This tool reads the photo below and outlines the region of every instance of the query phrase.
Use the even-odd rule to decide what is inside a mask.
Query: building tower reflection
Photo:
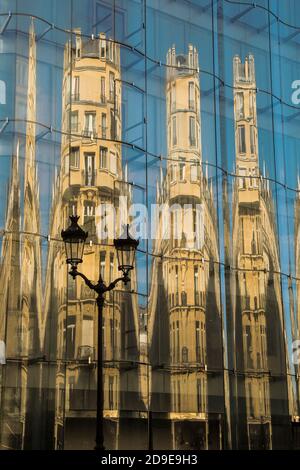
[[[201,119],[200,110],[200,87],[198,69],[198,52],[189,44],[188,55],[177,55],[174,46],[168,51],[167,58],[168,67],[166,89],[168,160],[166,175],[161,177],[157,189],[157,203],[170,209],[170,227],[166,226],[167,214],[162,210],[157,215],[158,221],[154,252],[162,258],[154,258],[150,299],[150,328],[152,379],[152,410],[159,411],[169,409],[168,418],[170,422],[171,444],[174,449],[204,449],[221,447],[221,431],[220,408],[216,390],[223,387],[221,374],[208,374],[208,368],[221,369],[222,357],[220,306],[217,295],[219,291],[218,254],[216,214],[213,202],[212,179],[202,173]]]
[[[106,204],[108,212],[110,206],[116,209],[118,226],[120,214],[119,199],[122,176],[121,153],[121,108],[120,47],[101,33],[98,38],[87,40],[81,39],[80,30],[76,30],[75,44],[67,44],[64,51],[63,104],[62,127],[66,134],[62,139],[60,172],[56,179],[53,196],[50,230],[52,238],[60,238],[60,231],[69,225],[68,215],[79,214],[82,227],[90,233],[85,250],[84,272],[91,279],[98,280],[99,270],[105,282],[110,282],[117,277],[117,262],[115,250],[113,246],[114,222],[112,217],[99,212],[100,206]],[[56,448],[83,448],[90,449],[94,448],[96,396],[96,354],[97,310],[93,293],[79,277],[74,281],[67,275],[63,245],[54,241],[49,249],[47,273],[52,273],[46,288],[46,302],[49,320],[49,330],[54,331],[48,342],[56,345],[56,350],[51,353],[58,360],[55,381],[56,390],[54,420]],[[104,383],[105,446],[111,450],[119,447],[119,425],[121,392],[120,360],[137,351],[137,320],[132,317],[138,314],[136,309],[132,309],[131,294],[115,290],[107,294],[102,324],[104,339],[103,350],[105,366]],[[103,233],[109,233],[105,240]],[[51,328],[51,320],[55,326]]]
[[[32,416],[32,401],[35,394],[35,401],[36,405],[41,403],[36,401],[39,395],[38,384],[42,369],[31,365],[41,356],[42,344],[42,297],[41,264],[40,215],[39,190],[35,151],[36,130],[36,43],[33,20],[32,19],[29,29],[28,41],[27,86],[19,88],[20,96],[20,101],[26,108],[26,125],[24,171],[23,220],[21,226],[20,175],[20,139],[18,140],[16,154],[12,158],[11,179],[6,217],[6,227],[7,233],[4,237],[3,253],[1,271],[3,278],[1,283],[2,301],[1,323],[5,326],[5,342],[7,338],[7,364],[5,372],[5,389],[3,407],[1,444],[5,448],[24,449],[27,445],[27,436],[31,441],[30,445],[34,446],[34,434]],[[36,426],[40,424],[40,406],[38,406],[34,419]],[[17,77],[18,83],[24,83],[24,77]]]
[[[233,263],[238,269],[236,275],[236,292],[233,303],[234,316],[233,320],[235,365],[236,382],[235,395],[235,418],[238,422],[238,448],[269,449],[278,445],[276,426],[272,425],[275,415],[280,415],[282,420],[288,420],[287,392],[287,370],[284,337],[280,277],[274,273],[279,272],[279,257],[272,197],[268,180],[260,179],[258,148],[255,69],[253,56],[249,55],[243,64],[238,56],[233,59],[236,166],[237,177],[234,188],[233,221]],[[272,374],[282,374],[281,378],[271,379]]]
[[[20,410],[20,391],[22,386],[20,369],[22,364],[17,362],[21,355],[20,330],[21,317],[20,310],[20,196],[19,141],[15,153],[12,157],[11,172],[6,213],[5,230],[3,237],[1,255],[0,278],[0,338],[5,346],[5,357],[6,365],[1,368],[1,388],[0,437],[1,449],[18,449],[22,448],[23,426]],[[8,340],[14,338],[14,342]],[[10,362],[12,358],[16,359]]]

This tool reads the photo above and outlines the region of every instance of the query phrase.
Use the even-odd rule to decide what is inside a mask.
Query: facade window
[[[180,348],[180,339],[179,326],[179,322],[177,319],[176,324],[176,361],[179,362]]]
[[[113,174],[117,174],[117,169],[116,154],[114,152],[110,152],[110,170]]]
[[[73,111],[72,113],[71,111],[71,120],[70,118],[71,124],[71,132],[77,132],[78,130],[78,113],[77,111]]]
[[[171,88],[171,92],[170,90],[171,95],[170,98],[171,112],[175,111],[176,109],[176,87],[175,83],[172,83]]]
[[[236,95],[237,116],[238,119],[240,119],[244,118],[244,95],[242,92],[238,92]]]
[[[88,137],[92,137],[96,132],[96,128],[95,124],[96,120],[96,114],[93,112],[86,112],[85,115],[85,120],[84,135]]]
[[[70,201],[69,206],[69,216],[73,215],[77,215],[77,202],[75,201]]]
[[[188,361],[188,349],[185,345],[182,349],[182,361],[183,363],[187,363]]]
[[[200,321],[200,328],[201,346],[201,362],[203,365],[206,364],[206,330],[205,323],[204,321]]]
[[[113,41],[107,41],[107,55],[108,59],[112,62],[114,62],[114,45]]]
[[[238,170],[239,176],[239,188],[241,189],[245,189],[246,187],[246,169],[244,168],[239,168],[239,172]]]
[[[185,159],[180,157],[179,160],[179,179],[180,181],[184,181],[185,179]]]
[[[100,168],[103,169],[107,169],[107,157],[108,149],[105,147],[100,147]]]
[[[175,291],[176,305],[180,304],[179,303],[179,284],[178,271],[178,267],[176,264],[175,269]]]
[[[251,92],[250,91],[249,98],[249,109],[250,117],[254,116],[253,115],[254,103],[254,94]]]
[[[110,257],[110,275],[109,277],[111,283],[113,281],[114,273],[114,256],[111,252]]]
[[[257,171],[255,167],[253,170],[252,168],[252,184],[253,188],[258,188],[259,184],[258,186],[258,180]]]
[[[84,185],[87,186],[94,186],[95,184],[95,155],[93,154],[85,154],[85,164],[84,181]]]
[[[72,77],[72,99],[75,101],[79,100],[80,96],[79,92],[79,88],[80,80],[79,76],[76,76]]]
[[[75,347],[76,327],[76,317],[73,315],[68,315],[67,318],[66,340],[66,349],[67,357],[71,359],[75,357]]]
[[[109,376],[109,408],[111,411],[114,407],[114,378],[113,376]]]
[[[251,249],[251,253],[254,255],[258,254],[257,253],[257,246],[255,234],[254,230],[252,234]]]
[[[114,352],[114,322],[112,318],[110,318],[110,342],[111,352],[111,356],[113,356]]]
[[[260,328],[260,334],[261,346],[262,364],[262,368],[266,368],[267,366],[267,350],[266,331],[266,327],[263,325],[261,325]]]
[[[177,145],[177,123],[176,116],[173,116],[172,121],[172,142],[173,146],[176,145]]]
[[[102,38],[100,38],[100,44],[99,42],[100,52],[100,58],[102,58],[102,59],[106,57],[106,40]]]
[[[196,348],[196,361],[197,363],[201,363],[201,348],[200,323],[199,321],[196,321],[195,330],[195,340]]]
[[[247,324],[244,328],[244,338],[245,358],[245,367],[248,369],[253,369],[253,364],[252,347],[251,330],[251,326]]]
[[[115,77],[114,73],[110,72],[109,75],[109,96],[111,101],[114,101],[115,95],[114,97],[115,87]]]
[[[190,164],[190,174],[191,182],[195,182],[199,181],[200,177],[200,161],[198,164],[195,160],[195,162]]]
[[[251,153],[254,154],[256,150],[255,149],[255,126],[251,125],[250,128],[250,141]]]
[[[245,131],[245,126],[238,126],[238,143],[239,153],[244,154],[242,153],[246,153],[246,148]]]
[[[95,236],[96,231],[95,222],[95,203],[91,201],[84,201],[84,229],[89,232],[89,236]]]
[[[85,201],[84,204],[84,222],[85,224],[91,220],[92,218],[94,221],[95,213],[95,205],[94,203],[89,201]]]
[[[194,266],[194,301],[195,305],[199,305],[199,270],[198,266]]]
[[[112,108],[110,111],[110,137],[112,140],[116,139],[116,131],[115,120],[114,111]]]
[[[105,265],[106,253],[105,251],[101,251],[100,254],[100,272],[102,279],[105,279]]]
[[[170,183],[172,183],[176,181],[176,164],[171,164],[170,167]]]
[[[101,118],[101,124],[102,138],[105,139],[106,139],[107,122],[107,117],[105,113],[102,113]]]
[[[195,83],[193,82],[189,82],[188,94],[189,108],[190,110],[194,110],[195,108]]]
[[[70,167],[77,169],[79,168],[80,164],[80,158],[79,147],[73,147],[71,148],[70,157]]]
[[[100,81],[101,86],[100,91],[100,101],[103,105],[106,101],[106,97],[105,82],[105,77],[101,77],[101,83]]]
[[[194,116],[190,116],[189,119],[189,136],[190,146],[195,147],[196,145],[196,132],[195,128],[196,124],[195,118]]]

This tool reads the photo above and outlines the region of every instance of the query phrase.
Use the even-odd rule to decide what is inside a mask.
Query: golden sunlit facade
[[[157,202],[160,208],[169,208],[169,227],[166,226],[166,210],[159,211],[156,237],[155,254],[163,259],[154,261],[152,275],[158,279],[153,281],[153,291],[150,295],[150,340],[153,344],[151,364],[167,359],[166,370],[163,374],[163,381],[169,388],[170,397],[168,418],[171,423],[171,440],[173,449],[208,449],[208,434],[213,432],[216,439],[212,445],[219,449],[222,444],[220,439],[222,423],[217,413],[214,420],[209,421],[210,399],[209,389],[212,389],[214,380],[208,373],[208,367],[220,366],[221,356],[213,350],[221,340],[220,301],[214,294],[219,288],[218,271],[215,267],[218,260],[218,248],[216,228],[216,215],[213,200],[212,182],[203,172],[202,163],[200,91],[198,53],[195,47],[189,44],[187,54],[176,54],[175,45],[169,50],[167,56],[168,70],[166,84],[167,125],[168,147],[168,162],[166,175],[162,176],[157,188]],[[154,390],[162,380],[162,371],[156,371],[153,364],[152,386]],[[159,325],[164,314],[167,325],[163,336]],[[160,356],[156,357],[157,341],[162,343]],[[214,335],[215,346],[207,341]],[[159,306],[165,296],[163,308]],[[161,390],[166,394],[168,390]]]
[[[118,204],[123,173],[121,147],[117,142],[121,131],[121,96],[120,51],[117,45],[101,34],[99,40],[81,40],[79,30],[75,40],[75,48],[68,44],[65,49],[65,63],[63,85],[63,129],[67,133],[70,128],[74,136],[70,144],[67,138],[62,138],[61,167],[53,192],[51,236],[59,239],[61,230],[69,226],[69,215],[79,215],[84,228],[89,234],[84,255],[89,261],[89,268],[85,274],[95,282],[100,269],[101,277],[111,283],[118,276],[116,254],[113,247],[112,226],[119,223],[119,214],[122,209]],[[66,276],[64,248],[60,245],[59,249],[54,250],[48,257],[49,273],[55,272],[55,277],[46,281],[46,296],[50,310],[53,301],[57,306],[57,323],[56,354],[58,365],[56,374],[55,423],[55,440],[57,449],[61,447],[60,434],[63,419],[67,419],[70,438],[64,436],[64,446],[72,448],[75,439],[78,447],[86,446],[88,441],[83,440],[80,428],[82,424],[92,442],[95,425],[96,395],[96,385],[97,311],[94,294],[81,279],[71,280]],[[102,327],[104,338],[103,350],[104,360],[104,414],[111,447],[118,449],[119,421],[121,391],[120,360],[126,360],[128,351],[137,347],[137,310],[133,311],[132,302],[126,293],[110,292],[106,297]],[[111,205],[116,211],[116,221],[97,212],[101,204],[109,210]],[[68,303],[64,301],[68,290]],[[71,67],[67,64],[71,55]],[[98,245],[103,238],[105,244]],[[67,361],[66,369],[62,366]],[[53,289],[56,295],[53,300]]]
[[[0,186],[2,190],[0,214],[0,449],[94,450],[96,430],[98,347],[103,351],[104,443],[107,450],[267,450],[300,448],[299,366],[300,322],[300,206],[298,112],[275,77],[290,77],[297,61],[280,37],[283,51],[274,51],[279,60],[273,64],[274,46],[266,16],[271,14],[257,5],[245,10],[238,2],[200,0],[196,2],[155,2],[90,0],[30,1],[20,16],[12,7],[12,0],[4,0],[0,8],[0,100]],[[119,283],[105,295],[102,326],[98,324],[96,295],[79,276],[70,276],[61,232],[69,227],[71,215],[79,215],[79,224],[88,234],[79,271],[96,284],[100,276],[107,286],[121,276],[114,241],[129,223],[131,236],[140,240],[129,284]],[[98,328],[102,328],[103,345],[97,344]],[[279,19],[282,4],[276,1]]]
[[[245,414],[245,432],[247,441],[243,444],[250,449],[272,449],[272,429],[271,408],[276,406],[276,390],[271,375],[284,372],[286,365],[280,279],[274,272],[279,272],[279,256],[271,191],[268,183],[260,177],[258,147],[258,133],[256,103],[256,85],[254,56],[248,55],[244,62],[237,56],[233,59],[234,93],[235,141],[236,151],[236,170],[237,178],[234,190],[234,208],[233,231],[233,258],[237,267],[235,294],[232,303],[234,308],[233,319],[235,334],[235,369],[241,373],[241,377],[236,379],[236,386],[244,388],[246,402],[239,405]],[[283,392],[289,394],[289,377],[281,385]],[[277,351],[273,347],[275,340],[272,335],[277,335]]]

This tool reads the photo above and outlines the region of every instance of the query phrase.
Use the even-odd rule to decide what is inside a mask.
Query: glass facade
[[[258,0],[254,3],[234,0],[27,0],[1,0],[0,7],[0,433],[0,449],[93,449],[96,427],[97,311],[94,293],[79,279],[69,277],[61,233],[69,224],[69,215],[77,215],[88,236],[80,269],[95,283],[100,273],[107,284],[118,277],[118,262],[112,240],[126,222],[139,244],[130,284],[118,286],[106,294],[103,319],[104,417],[105,446],[109,449],[300,449],[300,441],[300,169],[300,61],[300,1]]]

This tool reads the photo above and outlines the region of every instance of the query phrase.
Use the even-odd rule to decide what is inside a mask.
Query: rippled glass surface
[[[299,369],[300,357],[300,167],[299,159],[300,87],[300,5],[298,1],[260,0],[255,3],[235,0],[52,0],[2,0],[0,7],[0,449],[93,449],[95,444],[98,366],[103,372],[103,416],[104,444],[107,449],[174,449],[178,450],[231,449],[300,449]],[[80,271],[89,279],[90,285],[80,275],[70,276],[61,233],[75,214],[87,235]],[[110,284],[121,275],[113,239],[120,236],[124,223],[139,243],[129,283]],[[98,311],[97,294],[91,287],[99,280],[114,288],[105,293],[103,311]],[[98,363],[98,331],[102,331],[102,362]]]

